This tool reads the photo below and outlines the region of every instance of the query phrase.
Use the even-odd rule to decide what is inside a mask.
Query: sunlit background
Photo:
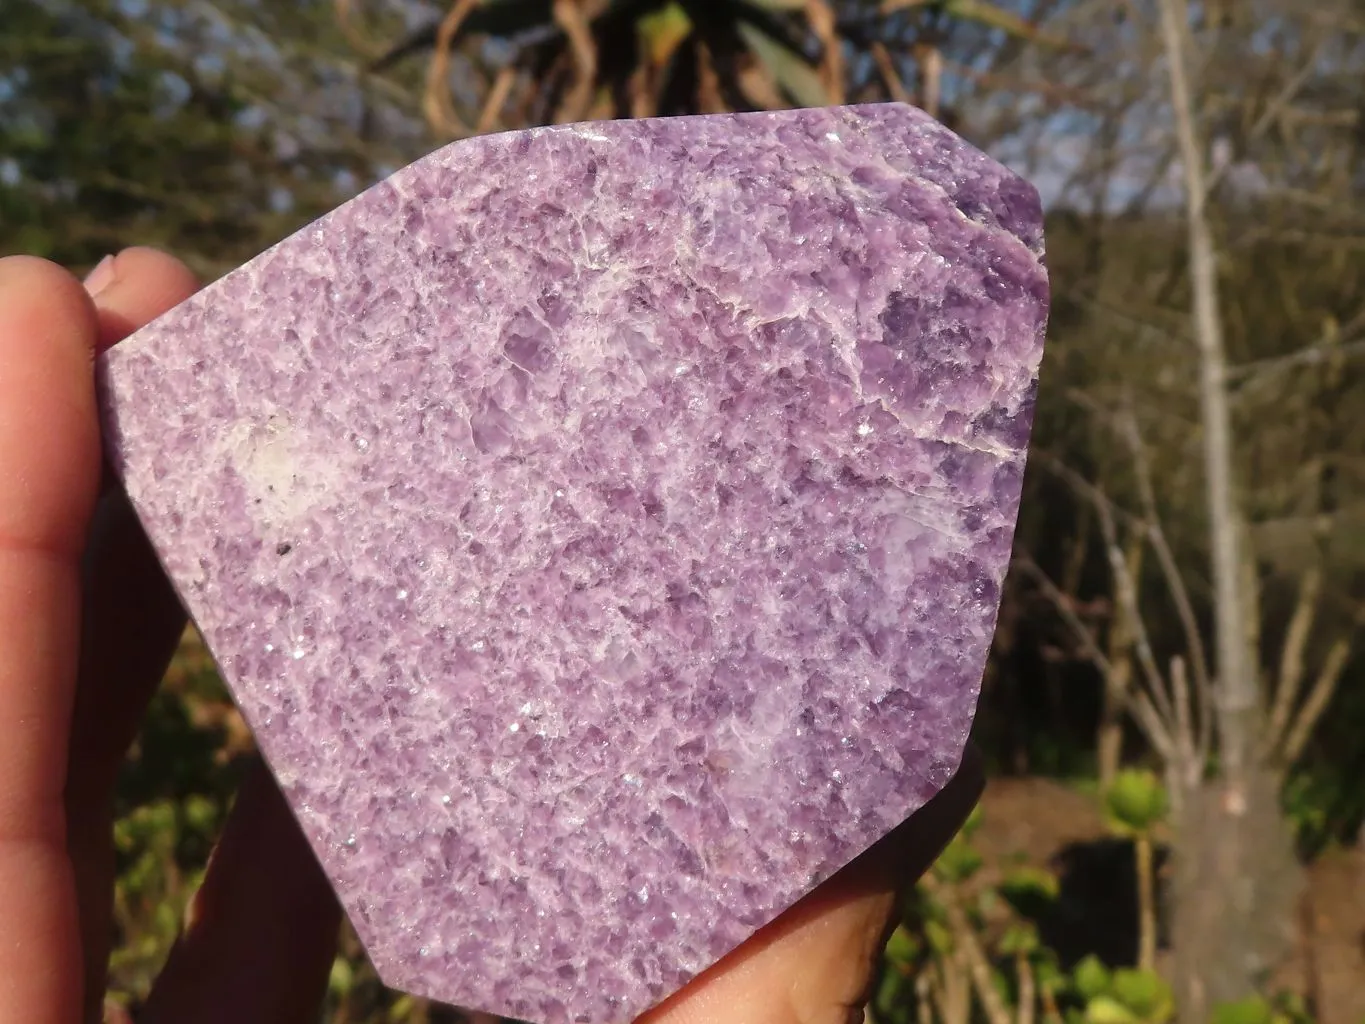
[[[0,0],[0,252],[43,254],[81,271],[128,243],[164,246],[211,280],[415,158],[461,135],[572,120],[897,100],[915,102],[1037,183],[1047,205],[1054,308],[1024,510],[975,736],[992,775],[979,816],[907,901],[867,1014],[883,1022],[1160,1024],[1165,1022],[1365,1021],[1365,419],[1365,84],[1365,4],[1357,0],[482,0],[442,5],[395,0]],[[159,695],[120,787],[113,1002],[134,1011],[167,954],[253,744],[192,634]],[[330,1024],[455,1020],[455,1012],[383,990],[348,930],[322,1019]],[[1221,587],[1212,549],[1235,537],[1235,587]],[[1206,429],[1221,416],[1232,437],[1222,456]],[[1220,463],[1234,485],[1220,496],[1206,482]],[[1225,353],[1227,373],[1207,373],[1211,340]],[[1186,103],[1173,90],[1173,61],[1190,84]]]

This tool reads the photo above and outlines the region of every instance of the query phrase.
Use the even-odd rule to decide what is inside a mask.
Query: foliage
[[[884,949],[882,967],[871,1005],[877,1021],[894,1024],[931,1020],[947,1024],[983,1019],[989,1024],[1011,1024],[1038,1019],[1069,1024],[1166,1024],[1175,1017],[1175,1004],[1170,984],[1155,969],[1107,964],[1091,952],[1068,966],[1040,940],[1040,923],[1056,916],[1062,887],[1055,873],[1032,865],[994,865],[984,872],[985,858],[973,847],[969,835],[960,835],[938,860],[931,873],[903,907],[901,920]],[[1271,998],[1261,995],[1215,1008],[1209,1024],[1309,1024],[1301,999],[1280,994]],[[1152,823],[1151,779],[1130,771],[1147,823]],[[972,975],[974,948],[990,985],[982,987]],[[981,824],[980,811],[974,816],[973,831]]]
[[[1201,509],[1184,231],[1165,189],[1163,112],[1146,69],[1160,65],[1123,5],[964,0],[490,1],[427,8],[402,2],[261,4],[252,0],[0,0],[0,251],[43,253],[79,269],[128,242],[164,245],[212,278],[431,146],[435,137],[565,119],[893,98],[915,99],[1053,185],[1048,244],[1055,304],[1019,542],[1057,592],[1020,570],[1010,586],[978,728],[1005,771],[1100,764],[1105,811],[1115,831],[1151,853],[1155,835],[1182,842],[1167,780],[1140,770],[1107,774],[1096,734],[1113,727],[1112,764],[1161,760],[1125,712],[1140,687],[1198,682],[1194,647],[1211,647],[1204,513]],[[1210,148],[1232,154],[1210,199],[1231,368],[1233,415],[1259,604],[1253,625],[1269,715],[1288,694],[1271,760],[1287,775],[1283,801],[1307,854],[1353,838],[1365,816],[1361,664],[1349,640],[1359,618],[1365,480],[1361,294],[1365,271],[1360,195],[1361,30],[1329,3],[1309,16],[1289,0],[1266,0],[1256,30],[1230,16],[1204,63]],[[1070,963],[1049,947],[1041,923],[1065,901],[1058,875],[1039,865],[993,865],[976,844],[976,817],[908,902],[888,946],[873,1009],[885,1022],[1011,1020],[1148,1022],[1169,1017],[1169,992],[1154,972],[1087,957]],[[187,643],[120,781],[114,995],[135,1008],[177,932],[251,747],[201,650]],[[383,989],[349,931],[331,977],[327,1022],[436,1021],[442,1012]],[[1304,1020],[1303,1007],[1269,993],[1214,1009],[1215,1024],[1279,1024]],[[1188,577],[1189,615],[1171,601],[1164,554]],[[1066,156],[1077,124],[1088,134],[1060,184],[1044,158]],[[1115,566],[1129,572],[1143,631],[1134,631]],[[1074,625],[1079,622],[1123,685],[1111,688]]]
[[[1119,773],[1104,796],[1106,815],[1112,830],[1121,835],[1147,834],[1165,818],[1168,808],[1168,799],[1165,788],[1153,772],[1137,769],[1126,769]]]
[[[847,99],[907,99],[914,91],[922,105],[937,111],[943,91],[942,47],[956,28],[975,29],[980,39],[1019,39],[1056,46],[1066,45],[1006,6],[981,0],[912,0],[848,3],[820,0],[452,0],[444,17],[381,47],[356,28],[356,4],[339,0],[338,9],[357,46],[377,54],[371,68],[382,73],[417,55],[428,56],[422,110],[439,133],[460,136],[518,124],[842,103]],[[476,102],[460,104],[455,94],[468,92],[467,74],[474,78]],[[849,51],[875,54],[875,63],[846,61]],[[452,64],[458,55],[465,73],[452,80]],[[904,78],[913,67],[916,87],[907,87]]]
[[[356,185],[370,182],[384,161],[395,165],[417,155],[422,141],[413,122],[361,84],[359,70],[306,40],[332,32],[330,10],[317,4],[272,5],[267,13],[248,3],[202,7],[173,0],[55,2],[0,0],[0,252],[28,252],[81,268],[130,243],[159,245],[178,254],[207,277],[216,276],[349,197]],[[282,106],[280,96],[308,97]]]
[[[153,700],[138,741],[124,766],[117,793],[115,830],[116,880],[114,918],[117,939],[110,966],[110,996],[116,1003],[133,1007],[145,998],[179,932],[189,900],[198,887],[214,840],[226,817],[248,747],[242,744],[240,729],[233,730],[235,714],[202,647],[188,641],[160,693]]]

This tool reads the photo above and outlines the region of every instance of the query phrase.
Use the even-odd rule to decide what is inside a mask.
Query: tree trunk
[[[1174,852],[1172,952],[1173,982],[1182,1021],[1204,1024],[1217,1004],[1243,998],[1263,981],[1292,944],[1294,911],[1303,882],[1288,825],[1279,809],[1280,777],[1261,769],[1247,774],[1244,793],[1228,789],[1225,782],[1213,779],[1184,792]]]
[[[1237,487],[1216,251],[1207,213],[1208,190],[1190,67],[1189,12],[1186,0],[1158,0],[1178,151],[1184,177],[1194,329],[1199,361],[1198,385],[1212,570],[1217,666],[1213,705],[1219,777],[1186,792],[1181,802],[1175,885],[1175,989],[1183,1022],[1205,1024],[1214,1006],[1251,995],[1292,939],[1285,922],[1291,922],[1300,882],[1289,829],[1279,807],[1280,778],[1258,760],[1257,742],[1264,722],[1256,658],[1250,639],[1256,593],[1244,574],[1252,558],[1244,546],[1243,509]]]

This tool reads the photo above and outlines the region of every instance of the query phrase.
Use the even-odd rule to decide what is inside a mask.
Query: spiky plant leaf
[[[827,92],[817,73],[806,58],[775,40],[748,21],[740,21],[737,26],[741,38],[767,70],[780,90],[799,107],[820,107],[828,104]]]

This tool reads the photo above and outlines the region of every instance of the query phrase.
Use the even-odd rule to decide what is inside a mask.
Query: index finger
[[[99,328],[94,307],[79,281],[49,262],[26,257],[0,259],[0,733],[6,740],[0,747],[0,919],[7,923],[0,944],[0,1022],[59,1024],[76,1021],[80,1005],[80,950],[75,891],[65,845],[63,794],[79,635],[80,556],[99,481],[100,458],[92,363]]]

